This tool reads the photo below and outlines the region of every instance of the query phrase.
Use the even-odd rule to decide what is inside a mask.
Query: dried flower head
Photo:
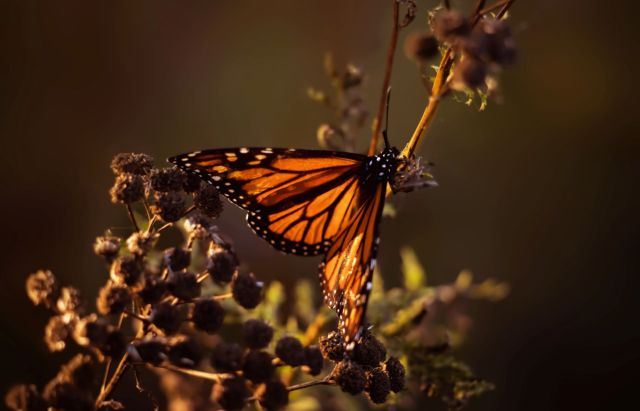
[[[241,377],[234,376],[232,377],[222,379],[214,384],[211,397],[217,403],[225,410],[239,410],[243,408],[247,399],[251,393],[247,386],[246,380]]]
[[[199,190],[195,191],[193,195],[193,202],[196,208],[202,212],[202,213],[211,218],[217,218],[221,213],[223,209],[223,204],[218,191],[213,185],[206,184],[201,186]]]
[[[44,340],[50,352],[62,351],[66,346],[66,341],[72,330],[70,325],[63,316],[52,316],[45,327]]]
[[[117,203],[130,204],[142,200],[144,197],[145,192],[144,181],[140,175],[134,174],[121,174],[116,177],[115,182],[110,191],[111,199],[112,203]]]
[[[385,362],[384,368],[389,377],[390,383],[390,387],[393,392],[400,392],[404,388],[405,384],[405,369],[401,362],[395,357],[391,357]]]
[[[48,308],[52,308],[54,307],[59,295],[59,285],[57,279],[50,270],[39,270],[28,277],[26,281],[26,289],[28,297],[36,306],[43,305]]]
[[[238,370],[242,367],[243,353],[242,348],[236,343],[223,342],[217,344],[213,349],[211,356],[211,365],[219,372],[233,372]]]
[[[76,287],[68,286],[64,287],[60,290],[60,295],[56,303],[57,310],[63,314],[71,314],[75,315],[81,313],[83,306],[81,298],[80,292]]]
[[[159,365],[168,359],[168,347],[167,340],[162,337],[155,337],[149,336],[142,339],[134,341],[127,349],[127,351],[134,361],[148,363],[154,365]]]
[[[364,365],[362,366],[377,367],[386,358],[386,349],[382,343],[374,336],[369,332],[367,332],[357,345],[356,343],[353,353],[353,360],[359,364]]]
[[[10,389],[5,396],[5,404],[9,409],[17,411],[46,411],[48,406],[38,391],[35,385],[20,384],[12,387]]]
[[[333,376],[336,382],[344,392],[347,392],[353,395],[358,394],[364,390],[366,383],[366,377],[364,369],[359,364],[349,361],[342,361],[336,365]]]
[[[143,256],[147,254],[151,249],[155,241],[158,237],[157,233],[152,233],[147,231],[133,232],[128,238],[126,242],[127,248],[131,253],[139,256]]]
[[[191,254],[190,250],[187,250],[180,247],[172,247],[167,249],[163,253],[163,258],[164,262],[171,270],[176,271],[185,269],[190,266],[191,260]]]
[[[137,153],[119,153],[114,156],[111,163],[111,168],[114,174],[132,174],[143,175],[148,173],[153,166],[153,158],[147,154]]]
[[[169,293],[181,300],[185,301],[189,301],[199,296],[201,292],[201,286],[197,279],[197,277],[193,272],[185,271],[180,271],[176,272],[170,272],[169,276],[166,282],[167,289]]]
[[[165,222],[176,222],[183,216],[186,210],[185,196],[178,192],[173,191],[171,192],[156,192],[154,196],[154,202],[151,206],[151,211]]]
[[[144,286],[137,294],[141,299],[143,304],[155,304],[163,299],[167,292],[166,283],[159,275],[151,273],[145,273],[144,280]]]
[[[96,303],[99,314],[100,313],[105,315],[110,314],[117,314],[121,313],[128,308],[132,300],[129,290],[126,286],[114,284],[110,281],[101,288]]]
[[[259,398],[260,405],[267,411],[274,411],[282,409],[288,405],[289,401],[289,393],[286,386],[281,381],[270,381],[265,384],[265,388]]]
[[[120,249],[121,239],[117,237],[109,236],[101,236],[97,237],[94,243],[93,248],[95,254],[104,258],[107,262],[111,262],[118,254]]]
[[[433,19],[431,23],[433,31],[437,39],[442,42],[453,43],[462,36],[466,36],[470,31],[470,27],[466,18],[458,10],[442,10],[433,17]]]
[[[144,279],[143,275],[144,269],[142,261],[140,258],[134,255],[125,255],[117,258],[112,263],[110,271],[110,277],[112,281],[117,284],[122,284],[131,287],[139,288]]]
[[[176,333],[180,327],[182,320],[178,307],[168,302],[161,302],[154,307],[149,318],[152,323],[168,335],[171,335]]]
[[[220,284],[225,284],[231,281],[235,272],[237,271],[238,261],[237,256],[232,252],[224,248],[215,246],[210,248],[207,254],[206,268],[213,281]]]
[[[300,340],[292,336],[284,336],[277,341],[275,349],[276,355],[286,364],[292,366],[299,366],[304,363],[305,357],[304,348]]]
[[[405,38],[404,47],[404,54],[410,59],[417,62],[423,62],[437,55],[439,50],[439,45],[432,32],[421,32],[417,31],[410,34]]]
[[[271,379],[275,371],[275,367],[273,364],[273,356],[266,351],[252,350],[248,350],[244,357],[242,366],[243,376],[254,383],[262,383]]]
[[[266,348],[269,344],[273,337],[274,331],[272,327],[264,321],[257,319],[248,319],[243,325],[243,337],[245,343],[249,348],[258,349]]]
[[[309,374],[314,376],[320,374],[323,368],[324,364],[324,359],[321,350],[316,346],[307,346],[304,350],[304,365],[308,367]]]
[[[218,331],[224,321],[225,311],[221,304],[213,298],[203,298],[195,301],[195,303],[192,308],[191,317],[195,327],[200,330],[209,333],[214,333]]]
[[[150,188],[156,191],[162,192],[181,191],[186,179],[185,173],[176,167],[171,167],[158,169],[154,168],[151,169],[148,177]]]
[[[262,295],[263,283],[256,280],[254,275],[251,273],[242,273],[236,272],[233,278],[231,286],[233,297],[239,305],[247,309],[253,309],[260,303]]]
[[[484,86],[488,72],[486,63],[480,60],[468,57],[459,61],[454,67],[453,80],[453,87],[457,89],[475,89]]]
[[[365,390],[369,395],[369,397],[373,403],[379,404],[384,403],[391,390],[391,385],[389,377],[381,368],[374,368],[366,373],[366,381]]]
[[[170,362],[176,366],[188,368],[195,368],[200,362],[202,358],[202,353],[197,343],[190,337],[186,335],[179,335],[168,340],[168,357]]]

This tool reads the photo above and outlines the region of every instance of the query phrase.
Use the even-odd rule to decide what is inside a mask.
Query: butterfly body
[[[340,329],[348,350],[362,336],[367,299],[372,287],[371,283],[377,250],[379,222],[381,218],[388,183],[393,180],[400,160],[398,149],[388,147],[375,156],[333,151],[262,148],[238,148],[205,150],[173,157],[168,160],[186,171],[197,175],[214,186],[233,203],[247,211],[247,221],[252,230],[275,248],[286,253],[305,256],[324,254],[319,271],[324,300],[330,307],[338,312]]]

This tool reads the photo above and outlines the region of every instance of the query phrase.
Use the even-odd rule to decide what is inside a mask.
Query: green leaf
[[[402,269],[404,276],[404,280],[405,288],[409,291],[417,291],[426,285],[426,274],[424,269],[418,260],[414,250],[410,247],[404,247],[400,250],[402,262]]]

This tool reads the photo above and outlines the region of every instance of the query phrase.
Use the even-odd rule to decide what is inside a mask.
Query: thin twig
[[[222,373],[213,373],[202,371],[178,367],[170,364],[158,365],[153,365],[145,363],[143,364],[149,367],[165,369],[172,371],[199,378],[214,381],[219,381],[223,378],[227,376],[233,375],[234,374]]]
[[[399,20],[399,4],[397,0],[392,0],[393,4],[393,14],[391,38],[386,58],[386,65],[380,100],[379,102],[378,111],[372,125],[372,134],[370,144],[368,151],[368,155],[372,155],[376,153],[378,140],[381,128],[383,114],[385,108],[387,91],[389,87],[392,71],[395,52],[397,46],[399,27],[398,18]]]
[[[112,357],[108,357],[108,358],[105,365],[105,369],[102,381],[100,388],[100,393],[104,390],[107,383],[108,378],[112,361]],[[117,329],[120,330],[125,317],[125,313],[121,313],[118,320]]]
[[[136,231],[139,232],[140,230],[136,220],[130,203],[126,203],[126,207],[130,218],[132,223],[133,224]]]
[[[315,380],[302,383],[287,387],[287,389],[289,392],[306,388],[313,386],[320,385],[333,385],[334,383],[332,379],[332,375],[331,373],[324,378],[319,380]]]
[[[509,0],[504,0],[495,3],[480,10],[477,17],[479,18],[486,14],[487,14],[495,10],[499,9],[509,3]]]
[[[122,357],[108,384],[106,386],[104,390],[100,392],[95,402],[95,407],[98,408],[107,398],[109,396],[120,380],[122,375],[126,369],[128,365],[127,361],[128,359],[128,353],[125,353]]]
[[[474,16],[478,15],[479,13],[484,7],[486,3],[486,0],[477,0],[473,11],[471,15]]]
[[[134,318],[144,323],[149,323],[149,319],[135,313],[128,310],[125,310],[124,313],[125,314],[130,317]]]
[[[444,0],[443,2],[444,6],[446,9],[450,9],[451,8],[450,1],[448,0]]]
[[[508,0],[504,6],[498,13],[496,17],[498,18],[496,19],[502,19],[510,8],[515,2],[515,0]]]

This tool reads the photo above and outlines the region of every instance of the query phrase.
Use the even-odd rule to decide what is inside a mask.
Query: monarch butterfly
[[[378,232],[388,183],[392,182],[401,159],[397,149],[390,146],[385,134],[386,149],[373,156],[336,151],[271,148],[236,148],[203,150],[173,157],[168,160],[187,172],[195,174],[214,186],[233,203],[247,211],[247,223],[257,235],[267,241],[275,248],[286,253],[307,256],[325,254],[318,269],[325,303],[338,312],[340,330],[346,349],[351,350],[362,335],[368,296],[372,288],[372,279],[379,239]]]

